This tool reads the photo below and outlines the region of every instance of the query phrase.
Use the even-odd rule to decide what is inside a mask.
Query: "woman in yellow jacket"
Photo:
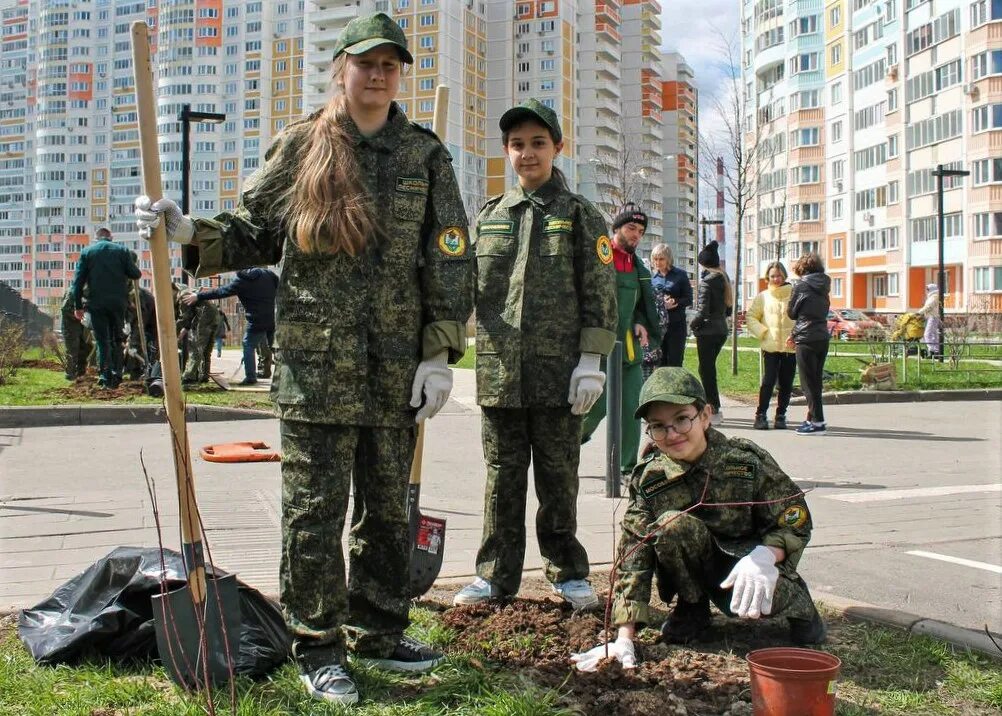
[[[794,344],[791,338],[794,321],[787,316],[787,308],[793,288],[787,281],[787,271],[781,262],[776,261],[769,264],[766,270],[767,288],[756,296],[747,313],[747,324],[750,331],[760,342],[764,367],[754,425],[754,429],[765,430],[769,429],[767,414],[774,387],[779,383],[779,393],[774,425],[775,429],[786,429],[786,413],[796,372],[796,357]]]

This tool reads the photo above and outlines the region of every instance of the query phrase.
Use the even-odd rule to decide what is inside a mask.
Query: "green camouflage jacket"
[[[565,189],[554,179],[528,195],[519,185],[487,202],[476,219],[474,244],[476,251],[477,403],[490,407],[566,407],[571,374],[583,351],[607,355],[615,344],[616,314],[616,281],[611,246],[602,217],[589,201]]]
[[[447,150],[433,134],[409,122],[394,104],[387,124],[373,137],[363,137],[350,119],[345,127],[353,139],[361,175],[386,238],[371,240],[362,255],[304,254],[294,241],[287,241],[282,195],[300,171],[300,151],[319,112],[284,129],[267,153],[264,166],[247,180],[238,210],[195,222],[197,251],[188,251],[185,263],[197,265],[197,276],[283,262],[276,304],[276,346],[280,360],[272,387],[281,418],[316,423],[391,427],[412,426],[415,410],[409,406],[413,378],[419,361],[447,350],[453,363],[465,352],[465,324],[473,308],[473,265],[468,243],[468,221]]]
[[[657,561],[653,538],[641,547],[636,547],[666,513],[685,510],[698,502],[709,477],[705,503],[764,502],[790,497],[778,502],[753,506],[703,507],[690,513],[704,522],[722,551],[736,558],[742,557],[760,544],[784,549],[787,557],[778,566],[781,571],[792,574],[810,537],[812,518],[801,490],[765,450],[745,439],[729,438],[712,428],[708,432],[708,446],[702,457],[694,464],[678,462],[657,451],[636,467],[629,489],[629,504],[622,522],[619,556],[637,550],[619,566],[614,589],[613,620],[617,625],[629,622],[649,623],[648,613],[652,579]]]

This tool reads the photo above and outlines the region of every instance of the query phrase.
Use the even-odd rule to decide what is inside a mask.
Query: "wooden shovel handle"
[[[195,498],[191,458],[185,419],[185,407],[181,391],[170,261],[166,235],[165,221],[161,220],[150,238],[153,283],[164,393],[178,493],[182,544],[191,589],[196,603],[204,602],[205,588],[204,559],[202,555],[201,534]],[[153,83],[153,71],[148,26],[145,21],[135,21],[131,27],[134,75],[136,88],[144,192],[153,202],[163,197],[158,144],[156,107]]]

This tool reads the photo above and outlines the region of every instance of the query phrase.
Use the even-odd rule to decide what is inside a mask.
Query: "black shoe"
[[[426,672],[441,663],[445,659],[443,654],[416,640],[403,636],[392,653],[388,658],[358,657],[350,657],[353,662],[367,665],[391,671],[410,672]]]
[[[805,645],[820,644],[824,642],[827,634],[827,629],[824,620],[815,608],[813,616],[809,619],[789,618],[790,639],[792,643],[799,645]]]
[[[327,665],[308,672],[300,673],[300,679],[310,696],[317,699],[343,704],[353,704],[358,701],[359,695],[355,683],[344,667],[337,665]]]
[[[775,416],[773,428],[777,430],[786,430],[787,428],[786,416],[778,414]]]
[[[255,385],[258,381],[255,379],[250,379],[246,378],[237,383],[237,385],[244,386]]]
[[[76,380],[76,376],[72,374],[68,373],[67,372],[64,376],[66,380],[71,381],[71,382]]]
[[[754,423],[753,428],[757,430],[768,430],[769,426],[768,421],[765,415],[761,414],[756,414]]]
[[[708,598],[704,598],[700,601],[695,603],[683,602],[680,597],[668,620],[664,622],[661,628],[662,638],[665,643],[684,644],[695,639],[710,626],[711,618]]]

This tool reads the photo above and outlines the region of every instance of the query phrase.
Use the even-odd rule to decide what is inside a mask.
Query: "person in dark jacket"
[[[102,227],[96,234],[97,241],[84,248],[80,255],[73,284],[74,315],[79,320],[84,320],[83,299],[84,288],[88,288],[88,309],[97,350],[100,377],[97,384],[101,387],[114,388],[121,382],[123,357],[124,329],[129,293],[131,289],[130,279],[141,278],[141,272],[136,262],[135,254],[124,246],[112,243],[111,231]]]
[[[660,301],[666,310],[667,317],[661,349],[662,353],[661,366],[672,366],[679,367],[683,366],[685,344],[687,335],[686,310],[692,303],[693,296],[691,283],[687,272],[673,264],[672,250],[664,244],[658,244],[652,251],[652,283],[656,301]]]
[[[706,393],[707,401],[713,408],[712,425],[720,425],[723,419],[717,382],[716,360],[727,339],[727,311],[733,304],[733,293],[728,277],[721,269],[717,241],[712,241],[697,254],[697,262],[704,270],[699,287],[697,314],[690,325],[696,340],[700,379]]]
[[[275,301],[279,280],[278,276],[271,270],[262,268],[250,268],[237,271],[235,279],[226,285],[213,290],[204,291],[181,298],[188,306],[200,301],[215,300],[236,295],[244,309],[247,323],[242,343],[245,377],[239,385],[251,385],[257,383],[255,352],[264,340],[270,346],[274,340],[275,324]]]
[[[807,418],[796,431],[799,435],[813,435],[824,434],[826,430],[822,401],[822,380],[824,364],[828,353],[830,336],[827,327],[827,315],[830,308],[830,279],[819,256],[813,252],[801,256],[793,266],[793,271],[802,278],[794,286],[788,307],[788,316],[796,322],[790,339],[795,343],[797,364],[801,384],[808,406]]]

